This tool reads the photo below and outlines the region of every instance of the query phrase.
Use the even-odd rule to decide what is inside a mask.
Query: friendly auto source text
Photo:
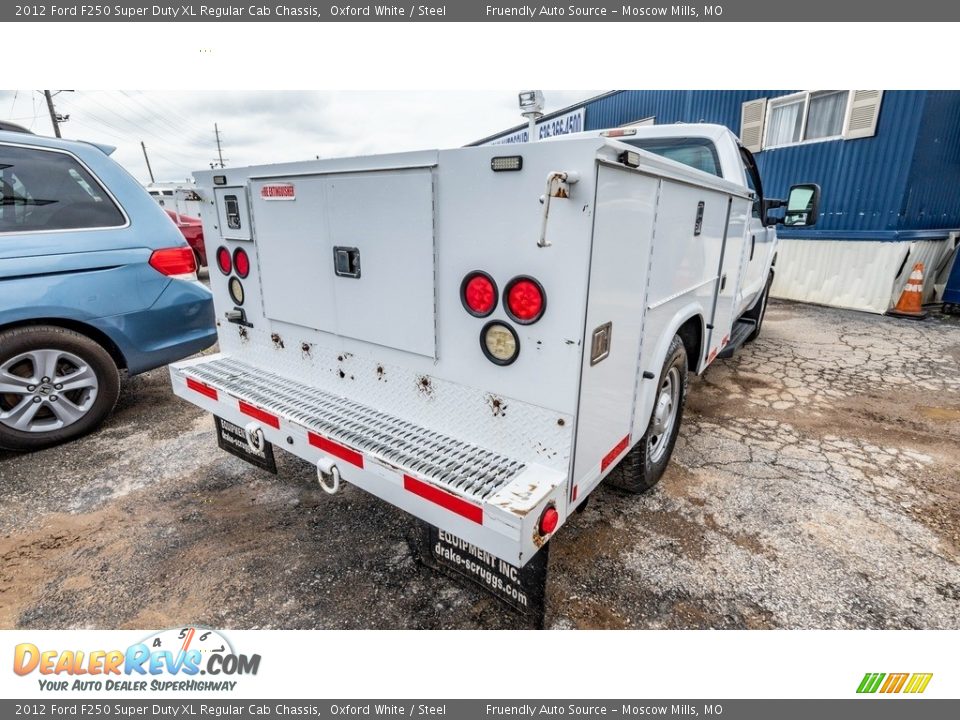
[[[622,5],[618,8],[609,8],[605,6],[571,5],[509,6],[487,5],[485,12],[488,17],[523,17],[532,18],[567,17],[629,18],[634,17],[678,17],[697,18],[702,16],[711,17],[720,17],[723,13],[723,5],[713,5],[698,7],[687,5],[642,6]]]

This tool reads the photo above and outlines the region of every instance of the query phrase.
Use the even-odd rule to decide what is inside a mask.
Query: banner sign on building
[[[585,109],[582,107],[564,114],[542,120],[537,123],[537,139],[540,140],[554,136],[580,132],[584,130]],[[524,143],[529,141],[528,126],[521,129],[486,142],[485,145]]]

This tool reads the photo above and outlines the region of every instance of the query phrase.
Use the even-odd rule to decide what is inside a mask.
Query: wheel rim
[[[655,403],[653,415],[651,422],[652,426],[648,441],[648,450],[647,455],[652,463],[658,463],[665,455],[675,423],[679,406],[680,376],[679,370],[675,367],[670,367],[661,385]]]
[[[87,415],[96,400],[99,388],[97,377],[92,367],[79,356],[62,350],[47,348],[32,350],[15,356],[0,364],[0,424],[16,431],[34,433],[49,432],[73,425]]]

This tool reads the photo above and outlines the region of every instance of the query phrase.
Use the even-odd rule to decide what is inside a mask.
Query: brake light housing
[[[546,295],[542,286],[536,279],[528,276],[519,276],[514,278],[507,284],[504,294],[504,303],[507,313],[513,321],[524,326],[537,322],[544,314],[546,307]]]
[[[165,248],[153,251],[148,261],[149,265],[162,274],[169,277],[189,277],[195,279],[197,268],[196,260],[193,250],[186,246],[181,247]]]
[[[244,279],[248,277],[250,270],[250,261],[247,252],[242,248],[238,248],[234,251],[233,258],[233,267],[236,273],[239,277]]]
[[[229,275],[233,268],[232,258],[230,252],[226,247],[220,246],[216,252],[216,260],[219,270],[225,275]]]
[[[464,308],[467,312],[475,317],[481,318],[489,316],[494,310],[498,303],[498,289],[496,283],[490,275],[481,271],[473,271],[465,276],[461,284],[461,300]]]

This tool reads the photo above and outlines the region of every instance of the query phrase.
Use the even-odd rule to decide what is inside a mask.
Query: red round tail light
[[[226,275],[230,274],[232,267],[232,262],[229,250],[225,247],[221,246],[217,250],[216,254],[217,264],[221,272]]]
[[[539,282],[532,278],[525,276],[515,278],[507,285],[505,293],[506,308],[511,318],[521,324],[532,324],[542,317],[546,304],[546,298],[542,287]]]
[[[492,313],[498,303],[498,290],[495,282],[489,275],[483,272],[478,271],[469,274],[465,277],[461,285],[461,298],[464,308],[472,315],[476,317],[486,317]]]
[[[241,278],[245,278],[248,276],[250,269],[250,262],[246,251],[241,248],[237,248],[234,253],[233,258],[233,265],[236,272]]]
[[[551,534],[556,530],[559,523],[559,513],[553,505],[549,505],[543,512],[540,518],[539,525],[539,529],[540,535],[545,536]]]

